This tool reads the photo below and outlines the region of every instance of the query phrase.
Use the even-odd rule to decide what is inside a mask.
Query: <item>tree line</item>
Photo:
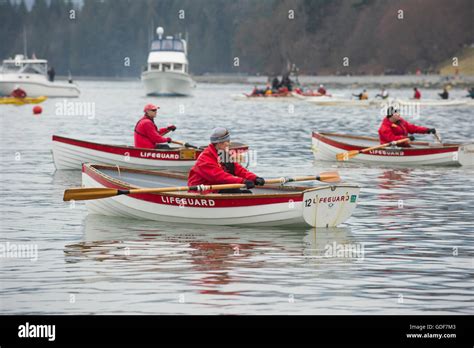
[[[213,73],[280,74],[291,64],[295,64],[303,74],[359,74],[408,73],[416,70],[435,71],[438,64],[454,55],[464,46],[472,44],[473,36],[474,1],[468,0],[335,0],[85,0],[81,2],[66,0],[35,0],[32,9],[27,9],[24,1],[0,0],[0,59],[23,53],[24,39],[26,35],[29,57],[34,53],[39,58],[47,58],[58,74],[99,76],[138,77],[146,61],[150,44],[157,26],[164,26],[166,36],[186,32],[189,40],[190,71],[195,74]]]

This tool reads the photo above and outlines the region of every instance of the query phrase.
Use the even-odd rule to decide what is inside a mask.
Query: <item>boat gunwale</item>
[[[276,186],[277,184],[265,187],[265,189],[284,191],[290,191],[287,193],[285,192],[272,194],[266,193],[257,194],[253,193],[247,194],[227,194],[211,193],[205,194],[180,191],[168,192],[146,193],[148,194],[159,195],[188,198],[191,196],[194,198],[215,199],[236,199],[259,198],[276,198],[302,196],[307,192],[309,192],[329,188],[333,186],[342,187],[361,188],[357,185],[353,184],[347,184],[327,185],[315,187],[299,186]],[[107,181],[126,189],[132,189],[143,188],[112,177],[100,171],[100,169],[117,170],[117,166],[112,166],[96,164],[84,163],[82,172],[84,173],[84,167],[100,176]],[[121,172],[127,172],[131,173],[152,175],[160,177],[165,177],[177,179],[186,179],[186,176],[177,172],[167,172],[164,170],[154,171],[130,168],[126,167],[118,168]]]
[[[118,148],[130,150],[134,150],[152,152],[158,153],[167,152],[178,152],[182,150],[194,150],[198,153],[204,152],[204,149],[195,149],[187,148],[183,146],[174,148],[166,149],[153,149],[136,147],[128,145],[116,145],[100,143],[94,142],[92,141],[76,139],[53,134],[52,137],[52,141],[79,147],[81,146],[77,145],[69,144],[60,140],[61,139],[71,140],[76,142],[90,144],[94,145],[105,146],[114,148]],[[231,143],[230,148],[235,150],[240,149],[244,149],[248,150],[249,146],[243,143],[235,142],[236,143]],[[96,150],[95,151],[105,152],[106,151]],[[233,146],[231,145],[236,144]]]

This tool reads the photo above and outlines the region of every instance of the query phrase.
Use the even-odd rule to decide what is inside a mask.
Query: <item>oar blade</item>
[[[359,151],[357,150],[352,150],[342,153],[336,154],[336,159],[339,161],[346,161],[358,155],[359,153]]]
[[[333,183],[337,183],[341,181],[341,180],[340,176],[338,172],[323,172],[325,173],[321,173],[317,178],[317,180],[324,182]]]
[[[75,201],[84,200],[88,200],[106,198],[115,196],[119,193],[117,189],[107,188],[74,188],[65,190],[63,199],[64,201],[77,200]]]

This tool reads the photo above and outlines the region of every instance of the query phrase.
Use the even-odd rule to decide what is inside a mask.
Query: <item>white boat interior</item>
[[[152,173],[141,173],[137,171],[122,170],[101,168],[99,167],[100,172],[114,179],[119,180],[132,186],[144,188],[156,188],[174,186],[187,186],[187,180],[184,178],[182,173],[170,170],[159,171]],[[269,194],[288,193],[294,191],[302,191],[302,189],[294,186],[290,186],[280,187],[276,186],[273,188],[252,188],[251,191],[255,194]],[[187,193],[184,191],[180,192],[180,194]]]
[[[356,146],[366,147],[370,147],[380,145],[379,139],[377,138],[361,136],[353,136],[341,134],[323,133],[319,133],[329,139],[343,143]],[[429,148],[439,147],[452,146],[456,146],[456,144],[449,144],[447,143],[439,144],[434,139],[430,142],[415,141],[410,143],[411,148],[424,148],[431,147]],[[429,140],[429,138],[426,139]]]

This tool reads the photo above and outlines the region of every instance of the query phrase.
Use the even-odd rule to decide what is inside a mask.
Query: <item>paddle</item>
[[[388,143],[372,147],[367,148],[360,150],[352,150],[347,152],[336,154],[336,159],[339,161],[346,161],[358,155],[358,154],[367,152],[373,150],[383,148],[389,146],[393,144],[391,141],[390,143]],[[409,141],[408,137],[394,142],[394,144],[397,144]]]
[[[170,142],[176,144],[191,148],[199,149],[199,147],[192,145],[188,143],[183,142],[174,140],[173,140]],[[174,131],[174,130],[168,130],[160,135],[164,136],[171,131],[175,132]]]
[[[112,197],[124,194],[125,195],[147,193],[157,193],[183,191],[198,191],[217,190],[228,189],[245,188],[246,184],[222,184],[220,185],[205,185],[187,186],[175,187],[153,188],[145,188],[125,190],[109,188],[74,188],[65,190],[63,199],[64,201],[77,200],[91,200]],[[266,180],[266,184],[271,184],[278,183],[283,184],[287,182],[299,181],[318,180],[324,182],[339,182],[340,178],[338,172],[326,172],[316,176],[308,176],[289,178],[284,178],[270,179]]]
[[[288,182],[304,181],[319,180],[317,181],[328,182],[340,182],[341,180],[338,172],[324,172],[317,176],[309,176],[295,177],[291,178],[285,177],[274,179],[267,179],[265,180],[265,184],[284,184]]]
[[[438,133],[434,133],[433,135],[434,135],[437,141],[441,144],[442,144],[441,138],[439,137]]]
[[[194,145],[191,145],[191,144],[180,141],[172,140],[171,143],[182,145],[182,146],[190,148],[198,149],[200,148]]]

